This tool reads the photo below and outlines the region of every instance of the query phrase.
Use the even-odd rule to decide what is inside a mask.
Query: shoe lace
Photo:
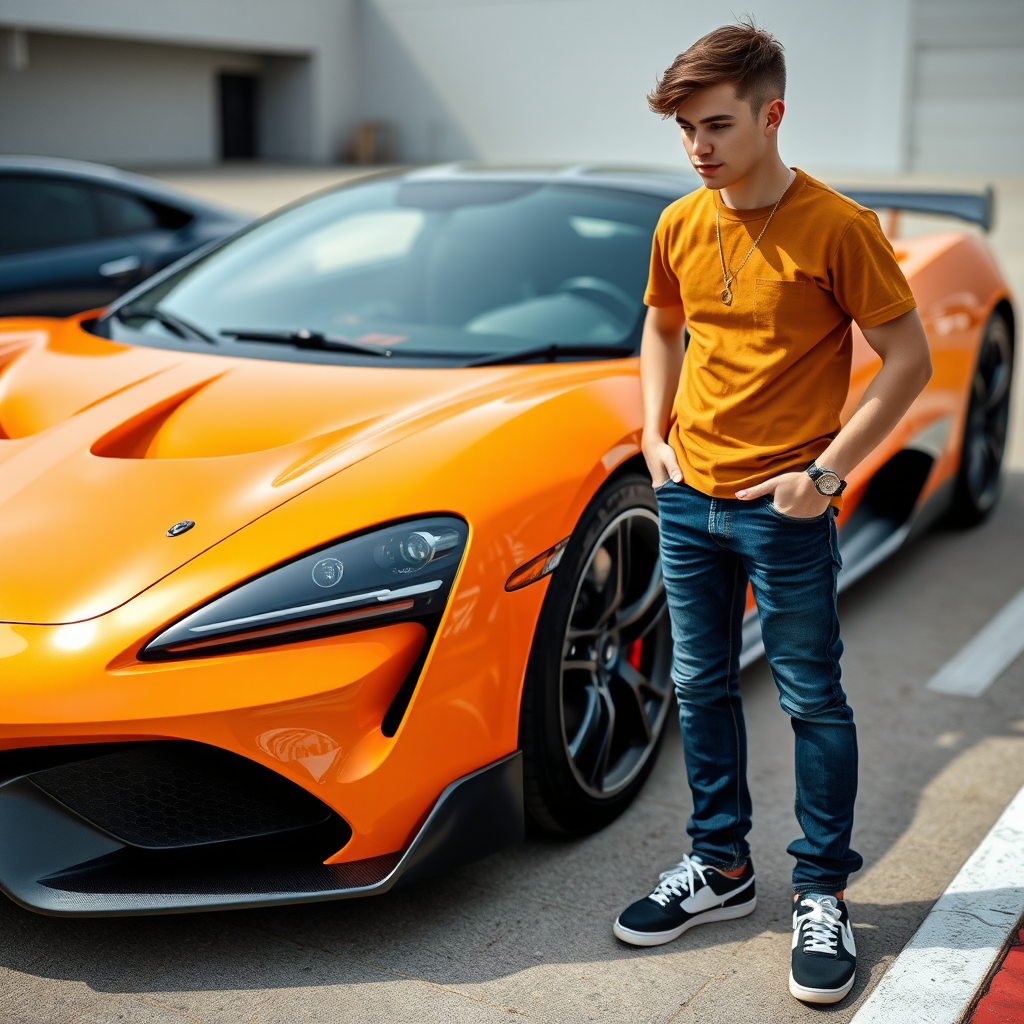
[[[811,908],[809,913],[800,918],[800,923],[803,927],[803,952],[836,954],[837,950],[841,920],[841,912],[836,904],[824,899],[805,898],[800,902],[800,906]]]
[[[660,874],[660,883],[648,897],[663,907],[674,897],[679,898],[685,893],[694,893],[695,876],[699,877],[701,882],[706,884],[705,872],[706,867],[699,862],[684,854],[682,860],[672,868]]]

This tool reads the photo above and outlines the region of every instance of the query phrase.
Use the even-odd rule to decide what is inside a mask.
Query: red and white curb
[[[853,1018],[850,1024],[959,1024],[1001,956],[1024,911],[1024,792],[1022,788],[941,896],[903,951]]]
[[[1001,966],[994,976],[986,993],[975,1008],[969,1024],[1019,1024],[1024,1016],[1024,929],[1021,929]]]

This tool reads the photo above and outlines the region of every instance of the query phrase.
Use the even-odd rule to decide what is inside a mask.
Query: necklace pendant
[[[731,287],[727,285],[721,293],[721,302],[726,305],[731,305],[733,297]]]

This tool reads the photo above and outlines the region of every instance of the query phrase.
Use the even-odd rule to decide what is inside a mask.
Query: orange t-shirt
[[[686,483],[711,497],[727,497],[785,471],[804,468],[824,450],[840,429],[840,414],[849,393],[853,320],[863,329],[880,325],[916,307],[915,299],[874,214],[798,170],[759,245],[733,281],[731,306],[722,303],[723,280],[716,233],[716,210],[720,210],[721,242],[727,265],[736,269],[764,226],[771,209],[735,210],[723,205],[717,192],[702,187],[666,207],[655,232],[646,304],[652,306],[684,305],[689,340],[667,439],[675,451]]]

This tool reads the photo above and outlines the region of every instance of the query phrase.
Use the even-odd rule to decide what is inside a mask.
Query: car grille
[[[121,749],[36,772],[28,777],[36,786],[107,833],[131,846],[154,850],[193,847],[285,833],[322,824],[334,816],[329,807],[297,785],[258,763],[221,749],[190,741],[158,741],[126,745]]]

